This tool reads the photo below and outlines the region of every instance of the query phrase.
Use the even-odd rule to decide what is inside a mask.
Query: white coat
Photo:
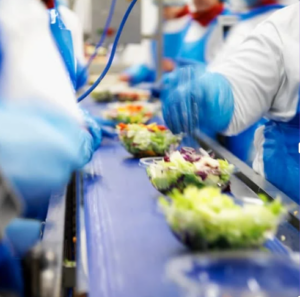
[[[273,9],[265,13],[260,14],[251,18],[247,20],[241,21],[234,26],[230,31],[225,41],[222,46],[213,60],[211,60],[210,67],[213,67],[221,62],[233,53],[236,49],[246,38],[255,28],[256,26],[271,16],[277,9]]]
[[[41,2],[36,0],[10,0],[8,1],[0,1],[1,49],[3,56],[0,75],[0,97],[12,101],[30,102],[34,100],[38,100],[46,104],[50,104],[56,108],[61,110],[83,123],[83,119],[82,114],[77,104],[75,96],[66,68],[54,41],[50,30],[49,21],[49,15],[47,10]]]
[[[212,71],[223,74],[231,84],[234,97],[234,114],[231,122],[225,134],[234,135],[244,130],[264,116],[270,119],[270,123],[258,129],[255,138],[255,143],[257,151],[254,163],[254,169],[291,196],[299,197],[299,161],[298,157],[299,127],[298,117],[300,112],[299,95],[299,2],[276,12],[267,20],[258,26],[240,46],[236,52],[221,64],[217,65]]]

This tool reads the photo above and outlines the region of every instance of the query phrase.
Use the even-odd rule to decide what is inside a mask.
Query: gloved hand
[[[155,76],[156,74],[154,69],[151,69],[145,65],[135,65],[125,70],[125,72],[120,76],[120,80],[125,80],[125,75],[127,78],[127,82],[131,85],[135,85],[144,82],[154,82],[155,80]]]
[[[232,118],[234,109],[234,99],[230,84],[225,77],[217,73],[213,73],[207,72],[202,75],[201,70],[194,66],[184,68],[166,77],[164,81],[163,100],[163,105],[162,107],[164,119],[168,127],[175,133],[185,132],[191,135],[197,129],[207,129],[217,132],[221,132],[227,128]]]
[[[41,238],[41,229],[42,225],[41,222],[34,220],[18,219],[14,219],[7,227],[5,231],[6,238],[12,249],[15,257],[20,258],[26,254]]]
[[[86,164],[90,159],[93,153],[92,146],[92,139],[91,135],[70,118],[49,109],[33,106],[14,106],[2,103],[0,106],[0,124],[2,128],[0,134],[0,166],[8,180],[19,193],[24,202],[25,214],[37,210],[47,202],[51,192],[60,188],[67,184],[72,172]]]
[[[115,127],[115,123],[113,121],[107,120],[97,117],[92,116],[88,111],[84,110],[82,110],[88,130],[93,137],[94,145],[93,143],[93,148],[94,150],[98,149],[101,143],[103,137],[113,138],[118,135],[117,134],[113,128]]]
[[[101,143],[102,139],[102,132],[101,127],[94,119],[86,110],[82,110],[87,128],[91,135],[93,139],[93,145],[92,143],[93,151],[96,151],[99,147]]]

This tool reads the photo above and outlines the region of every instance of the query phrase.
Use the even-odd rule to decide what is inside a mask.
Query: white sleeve
[[[233,118],[228,129],[224,134],[231,135],[237,134],[252,125],[266,114],[270,109],[274,99],[283,79],[284,73],[284,67],[282,59],[282,43],[278,34],[277,29],[272,22],[267,21],[257,27],[239,47],[237,51],[224,62],[211,69],[212,72],[217,72],[225,76],[231,84],[233,92],[235,108]]]
[[[232,28],[230,32],[228,37],[227,37],[225,42],[222,46],[215,58],[211,61],[208,67],[208,69],[213,69],[217,65],[221,63],[227,58],[231,56],[240,44],[244,41],[247,36],[246,32],[242,30],[239,30],[239,25],[236,25],[237,27]]]
[[[18,102],[34,102],[37,100],[54,105],[57,110],[61,110],[67,114],[73,117],[81,123],[83,123],[83,119],[82,114],[78,106],[72,85],[64,63],[55,43],[50,30],[49,21],[49,15],[47,11],[40,1],[32,0],[11,0],[9,1],[0,1],[0,14],[2,50],[5,56],[2,62],[0,80],[0,96],[8,100]]]

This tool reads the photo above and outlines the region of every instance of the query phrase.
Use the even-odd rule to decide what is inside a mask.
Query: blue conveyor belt
[[[157,212],[156,204],[157,192],[149,182],[144,169],[138,166],[138,160],[132,159],[119,143],[114,142],[103,146],[96,154],[101,159],[102,171],[102,178],[97,181],[86,181],[86,189],[85,203],[90,284],[90,296],[112,297],[149,296],[179,296],[177,290],[172,285],[165,282],[164,271],[165,266],[169,259],[186,251],[170,232],[161,214]]]
[[[168,228],[164,219],[157,209],[157,198],[159,194],[152,186],[148,179],[144,168],[138,167],[139,160],[133,159],[117,140],[105,139],[101,147],[95,154],[94,159],[100,167],[101,177],[92,179],[86,179],[84,183],[84,201],[89,273],[89,297],[173,297],[182,296],[178,287],[169,280],[165,270],[169,263],[178,257],[189,252],[177,241]],[[268,242],[267,247],[278,253],[285,253],[286,251],[278,240],[272,242]],[[92,113],[98,114],[95,108]]]

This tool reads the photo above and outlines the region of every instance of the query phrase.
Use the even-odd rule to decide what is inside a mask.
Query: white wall
[[[153,0],[142,0],[141,3],[141,15],[142,19],[141,24],[141,30],[142,34],[147,34],[145,35],[152,34],[155,30],[156,26],[158,17],[157,7],[153,4]]]

